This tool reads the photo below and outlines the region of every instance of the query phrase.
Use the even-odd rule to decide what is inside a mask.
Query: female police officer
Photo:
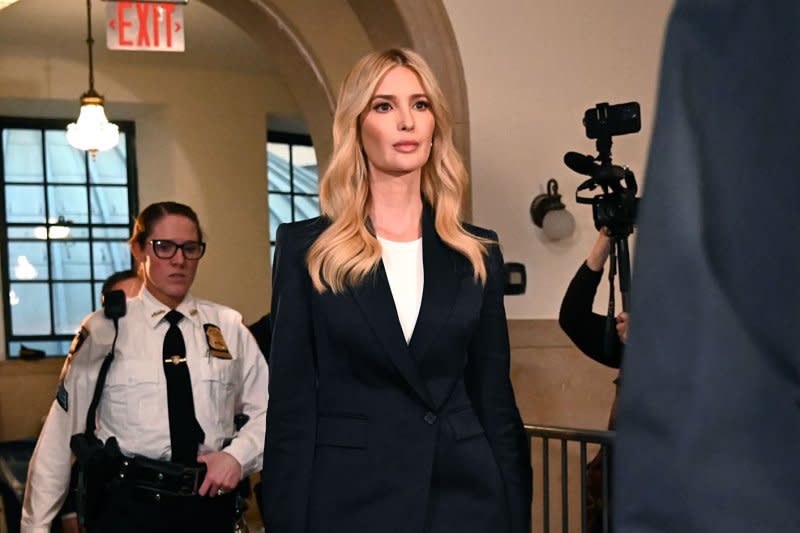
[[[197,216],[191,208],[171,201],[149,205],[138,217],[129,244],[145,278],[141,295],[127,302],[127,312],[118,322],[118,336],[115,343],[115,325],[98,310],[85,319],[64,366],[56,400],[51,408],[30,464],[22,520],[22,531],[47,531],[65,496],[69,482],[71,436],[83,431],[102,361],[113,347],[115,356],[108,369],[97,411],[97,437],[107,444],[118,443],[119,459],[108,461],[107,484],[99,490],[104,500],[95,516],[88,516],[88,531],[231,531],[233,520],[233,490],[242,478],[261,469],[266,419],[267,368],[255,341],[235,310],[193,297],[189,292],[205,247]],[[250,420],[236,433],[234,427],[234,413],[246,414]]]

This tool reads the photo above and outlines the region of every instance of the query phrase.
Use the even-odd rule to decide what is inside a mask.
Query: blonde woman
[[[263,480],[263,506],[266,530],[272,533],[424,533],[521,533],[530,531],[531,463],[509,376],[509,346],[503,299],[503,263],[495,233],[462,223],[458,217],[468,177],[452,142],[452,119],[440,89],[424,59],[405,49],[368,54],[356,64],[343,82],[334,119],[334,153],[320,184],[321,218],[280,226],[277,233],[272,310],[274,328],[271,352],[270,402]]]

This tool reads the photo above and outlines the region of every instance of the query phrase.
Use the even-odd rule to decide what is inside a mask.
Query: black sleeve
[[[496,460],[504,482],[512,533],[525,533],[531,531],[530,512],[532,497],[532,474],[528,441],[516,403],[510,377],[510,349],[503,295],[504,284],[502,256],[498,245],[492,244],[487,262],[487,279],[479,321],[469,349],[468,365],[465,372],[467,388]],[[490,240],[497,241],[497,234],[491,233]]]
[[[620,367],[623,346],[616,333],[616,329],[612,329],[611,349],[609,354],[605,353],[604,342],[606,327],[606,317],[593,312],[592,306],[603,271],[593,271],[584,262],[578,270],[570,283],[562,301],[559,317],[559,323],[562,329],[582,352],[589,357],[600,363],[610,367],[616,368]]]
[[[282,225],[277,229],[271,313],[272,321],[272,337],[269,370],[269,400],[262,480],[262,504],[266,531],[282,533],[306,533],[308,509],[316,436],[316,393],[315,352],[311,311],[311,281],[305,265],[305,249],[302,235],[289,232],[290,226]]]
[[[260,318],[258,321],[248,326],[248,328],[255,338],[260,350],[269,364],[270,347],[272,334],[271,327],[271,314],[269,313]]]

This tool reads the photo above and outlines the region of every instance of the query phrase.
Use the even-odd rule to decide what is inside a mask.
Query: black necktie
[[[168,410],[172,456],[172,461],[186,465],[195,464],[199,442],[203,442],[205,435],[195,416],[190,375],[186,361],[186,350],[184,340],[177,323],[184,317],[181,313],[172,309],[165,317],[170,325],[164,339],[163,348],[164,368],[167,384]]]

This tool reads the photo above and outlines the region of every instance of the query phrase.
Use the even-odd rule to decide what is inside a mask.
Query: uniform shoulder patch
[[[210,354],[214,357],[221,359],[231,359],[233,358],[225,342],[221,329],[215,324],[206,323],[203,326],[205,332]]]
[[[72,355],[78,352],[85,341],[90,335],[89,331],[85,326],[81,326],[80,330],[75,336],[70,346],[69,351],[69,355]]]
[[[69,400],[69,395],[65,385],[65,380],[72,362],[73,357],[71,348],[69,355],[66,358],[59,377],[56,395],[56,400],[65,412],[68,412],[69,405],[68,398]],[[76,344],[74,340],[72,344]]]
[[[90,335],[89,329],[82,325],[80,329],[73,339],[66,359],[61,371],[56,392],[56,400],[60,407],[66,412],[68,412],[69,406],[69,394],[65,384],[65,380],[73,359]]]
[[[68,412],[69,406],[68,397],[69,399],[69,395],[62,378],[59,382],[56,394],[56,400],[60,407],[66,412]]]

